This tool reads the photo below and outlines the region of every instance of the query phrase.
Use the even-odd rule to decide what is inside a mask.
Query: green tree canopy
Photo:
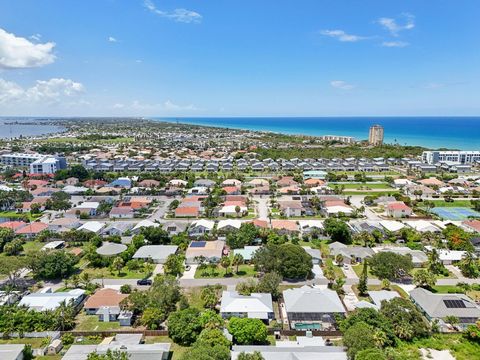
[[[170,314],[168,318],[168,332],[171,339],[176,343],[185,346],[189,346],[195,342],[202,329],[202,326],[199,319],[200,313],[198,309],[192,308],[188,308],[183,310],[179,310]]]
[[[345,221],[339,219],[331,218],[327,218],[324,222],[324,228],[326,232],[330,237],[333,242],[340,242],[346,244],[350,244],[352,240],[351,233],[348,226]]]
[[[265,344],[267,339],[268,334],[266,325],[262,321],[258,319],[244,318],[238,318],[232,317],[228,324],[228,330],[232,335],[236,343],[242,345],[246,345]]]
[[[385,251],[387,252],[380,252],[373,255],[369,262],[371,268],[371,272],[379,278],[382,279],[387,279],[391,280],[400,278],[409,274],[409,272],[413,269],[413,265],[411,256],[398,254],[391,252]]]

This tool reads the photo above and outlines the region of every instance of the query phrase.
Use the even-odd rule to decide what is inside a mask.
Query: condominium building
[[[422,159],[424,163],[433,164],[444,162],[451,162],[455,163],[464,164],[480,163],[480,151],[424,151],[422,154]]]
[[[67,163],[65,158],[61,156],[48,155],[44,155],[36,153],[9,153],[0,155],[0,163],[7,166],[12,167],[29,168],[31,174],[52,174],[61,169],[67,168]]]
[[[369,143],[373,145],[380,145],[383,143],[384,135],[384,128],[380,125],[374,125],[370,127],[369,134]]]
[[[319,139],[326,141],[335,141],[350,144],[355,143],[356,141],[354,137],[347,136],[331,135],[324,135],[319,137],[321,138]]]

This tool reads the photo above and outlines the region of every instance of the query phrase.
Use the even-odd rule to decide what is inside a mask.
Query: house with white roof
[[[467,252],[465,251],[458,250],[440,249],[436,249],[438,256],[439,260],[445,265],[452,265],[450,264],[456,263],[460,261],[466,256]],[[433,247],[429,245],[424,247],[429,252],[433,251],[434,247]]]
[[[290,289],[283,291],[283,295],[285,310],[287,314],[289,325],[292,329],[299,330],[326,330],[335,328],[335,316],[340,315],[344,316],[346,311],[341,300],[336,292],[326,288],[304,286]]]
[[[377,291],[369,291],[368,294],[372,301],[371,303],[366,301],[361,301],[356,304],[355,307],[358,308],[370,307],[379,310],[381,307],[383,301],[389,301],[400,296],[396,291],[384,290],[381,290]]]
[[[241,220],[231,219],[228,219],[224,220],[220,220],[217,225],[217,230],[224,232],[234,231],[240,229],[242,222]]]
[[[425,220],[416,220],[414,221],[410,221],[406,222],[406,224],[417,231],[422,232],[440,232],[440,229],[434,225],[430,222]]]
[[[219,211],[219,215],[227,217],[228,216],[234,216],[234,217],[247,215],[246,214],[248,213],[248,209],[246,206],[238,205],[225,205],[227,206],[222,206]],[[236,211],[239,207],[240,210],[237,214],[237,211]]]
[[[223,318],[227,319],[231,317],[237,317],[244,318],[246,317],[259,319],[267,321],[274,319],[274,313],[271,293],[253,293],[249,295],[241,295],[235,291],[223,291],[220,309],[220,313]]]
[[[139,248],[133,256],[133,259],[138,259],[146,261],[150,260],[156,264],[164,264],[169,256],[176,253],[179,247],[175,245],[146,245]]]
[[[190,236],[201,236],[206,234],[212,231],[215,225],[215,222],[211,220],[201,219],[200,220],[194,221],[190,226],[188,232]]]
[[[79,289],[75,289],[65,292],[52,292],[52,288],[46,288],[41,291],[24,296],[19,303],[18,306],[25,306],[36,311],[55,310],[64,302],[67,304],[72,304],[75,306],[81,303],[85,296],[85,290]]]
[[[25,346],[25,344],[1,344],[0,347],[0,359],[5,360],[23,360],[24,358],[23,353]]]
[[[99,234],[101,231],[106,225],[105,223],[96,221],[90,221],[86,222],[76,230],[83,231],[87,231],[92,232],[96,234]]]
[[[386,230],[391,232],[395,232],[400,230],[406,226],[402,223],[398,221],[390,220],[383,220],[379,222],[382,227]]]

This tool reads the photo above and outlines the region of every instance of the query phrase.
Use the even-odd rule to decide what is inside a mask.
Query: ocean
[[[152,118],[158,121],[165,121],[227,128],[277,132],[287,134],[320,135],[334,135],[351,136],[359,140],[367,139],[370,126],[378,123],[384,127],[384,143],[423,146],[431,149],[442,148],[465,150],[480,150],[480,117],[388,117],[382,118],[378,117],[286,117],[245,117],[165,118]]]

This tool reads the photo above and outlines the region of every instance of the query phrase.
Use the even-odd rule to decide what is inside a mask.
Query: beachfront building
[[[374,145],[380,145],[383,143],[384,135],[384,128],[380,125],[374,125],[370,127],[369,134],[369,144]]]
[[[476,163],[480,162],[480,151],[424,151],[422,154],[422,158],[423,162],[430,164],[436,164],[442,162],[449,162],[463,164],[469,164]]]

